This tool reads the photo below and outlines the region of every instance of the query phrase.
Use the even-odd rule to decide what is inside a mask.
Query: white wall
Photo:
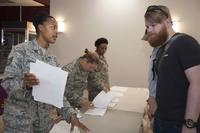
[[[144,14],[147,7],[152,4],[162,4],[169,7],[172,15],[176,20],[180,21],[181,32],[185,32],[190,34],[200,41],[200,18],[198,13],[200,12],[200,0],[169,0],[165,1],[155,0],[51,0],[50,9],[51,15],[59,19],[64,19],[66,27],[64,33],[60,33],[56,44],[52,46],[52,50],[57,56],[62,65],[67,63],[83,54],[85,48],[91,50],[95,50],[94,41],[99,37],[106,37],[109,41],[109,47],[106,55],[109,65],[111,85],[116,85],[138,87],[147,87],[147,78],[149,58],[152,49],[149,45],[141,40],[145,28],[144,25]]]

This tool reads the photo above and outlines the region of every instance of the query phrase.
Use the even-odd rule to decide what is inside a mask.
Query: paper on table
[[[108,107],[111,108],[112,108],[118,103],[111,102]]]
[[[112,91],[112,89],[109,93],[116,97],[122,97],[124,94],[122,92]]]
[[[85,114],[99,116],[104,116],[105,113],[107,109],[101,108],[94,108],[92,109],[88,109],[85,113]]]
[[[105,113],[107,109],[109,104],[110,104],[111,100],[116,96],[113,95],[109,92],[105,93],[104,91],[101,91],[95,98],[93,101],[94,106],[95,108],[87,110],[85,113],[86,114],[94,115],[103,116]]]
[[[113,98],[111,102],[116,103],[118,103],[120,101],[118,97],[115,97],[114,100]]]
[[[104,91],[101,91],[95,98],[93,101],[94,107],[99,108],[105,108],[106,109],[111,101],[115,96],[113,95],[109,92],[105,93]]]
[[[30,63],[30,72],[34,74],[38,78],[40,82],[39,85],[35,86],[33,86],[33,89],[32,94],[34,98],[34,100],[42,102],[49,104],[51,104],[59,108],[63,107],[63,97],[65,89],[65,85],[67,80],[68,73],[65,71],[64,71],[57,67],[52,66],[41,61],[37,60],[36,59],[36,63]]]
[[[126,87],[113,86],[112,88],[111,86],[111,91],[115,91],[124,93],[125,92],[129,89]]]
[[[70,132],[71,126],[71,124],[65,123],[67,122],[63,120],[61,121],[53,126],[53,127],[49,133],[70,133],[68,132],[73,133],[80,133],[80,129],[79,131],[78,127],[74,127],[74,128],[73,132]]]

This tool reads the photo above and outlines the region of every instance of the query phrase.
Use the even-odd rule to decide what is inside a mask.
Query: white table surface
[[[148,97],[149,93],[147,88],[140,88],[126,87],[128,88],[127,90],[124,94],[124,96],[120,97],[119,98],[120,101],[117,104],[114,108],[115,109],[124,111],[128,111],[142,113],[144,112],[144,107],[145,107],[147,103],[146,101]]]
[[[84,117],[79,120],[84,123],[90,130],[91,132],[89,133],[138,133],[139,131],[140,126],[142,118],[142,114],[128,111],[112,110],[108,110],[105,114],[104,116],[100,117],[98,116],[84,115]]]
[[[113,107],[108,109],[104,116],[94,116],[83,114],[81,115],[84,117],[80,118],[81,123],[82,122],[90,129],[90,133],[139,133],[139,129],[141,124],[143,112],[144,112],[144,108],[146,105],[146,100],[148,96],[148,90],[145,88],[133,88],[129,87],[122,97],[119,98],[119,101],[116,106]],[[70,126],[69,124],[65,123],[60,123],[60,124],[56,130],[58,130],[50,133],[59,133],[70,132],[65,130],[69,130]]]
[[[87,115],[83,114],[83,118],[79,119],[91,130],[91,133],[138,133],[142,119],[143,111],[144,113],[144,108],[146,105],[146,100],[148,96],[148,90],[145,88],[131,88],[129,87],[122,97],[119,97],[120,100],[114,108],[108,109],[104,116],[95,116]]]

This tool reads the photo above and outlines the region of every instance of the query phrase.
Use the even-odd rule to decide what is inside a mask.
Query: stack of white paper
[[[114,103],[118,103],[119,102],[119,98],[117,97],[116,97],[111,101]]]
[[[129,89],[126,87],[113,86],[112,88],[111,86],[111,91],[122,92],[123,93],[127,91]]]
[[[111,102],[108,107],[111,108],[112,108],[118,103],[112,102]]]
[[[85,113],[85,114],[97,116],[104,116],[105,113],[107,109],[101,108],[91,108],[93,109],[88,109]]]
[[[111,87],[110,93],[116,97],[122,97],[127,90],[129,88],[125,87],[124,87],[115,86]]]
[[[118,97],[122,97],[124,94],[121,92],[113,91],[111,90],[110,92],[113,96]]]
[[[97,95],[93,101],[93,103],[95,107],[96,108],[90,109],[89,110],[85,112],[85,114],[94,115],[103,116],[105,113],[108,107],[113,108],[119,101],[119,97],[122,97],[127,90],[128,89],[127,87],[123,87],[113,86],[110,91],[106,93],[103,91],[102,91]]]
[[[105,113],[110,103],[115,96],[109,92],[105,93],[104,91],[101,91],[95,98],[93,101],[94,106],[95,108],[87,110],[85,113],[85,114],[94,115],[103,116]]]
[[[113,95],[109,92],[105,93],[107,92],[101,91],[95,98],[93,101],[94,106],[97,108],[105,108],[106,109],[111,101],[114,97],[114,95]]]
[[[42,102],[53,105],[59,108],[63,107],[63,98],[65,89],[65,85],[67,80],[68,73],[65,71],[61,70],[61,68],[55,67],[38,60],[36,60],[36,63],[30,63],[30,73],[33,73],[39,80],[39,85],[35,86],[33,86],[33,89],[32,94],[34,98],[34,100]]]
[[[51,133],[80,133],[80,129],[79,131],[78,127],[74,127],[74,130],[72,131],[70,131],[71,127],[71,124],[65,123],[67,122],[63,120],[61,121],[53,126],[53,127],[50,132]]]
[[[112,100],[110,104],[109,103],[109,108],[114,108],[114,107],[120,100],[120,96],[121,98],[128,89],[129,88],[125,87],[114,86],[112,87],[111,88],[110,93],[115,96]]]

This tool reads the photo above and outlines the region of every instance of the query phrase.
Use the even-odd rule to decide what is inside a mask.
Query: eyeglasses
[[[152,12],[161,11],[163,14],[164,15],[168,18],[169,17],[168,13],[163,10],[163,9],[158,6],[154,5],[150,6],[147,8],[147,10],[145,14],[148,12]]]

